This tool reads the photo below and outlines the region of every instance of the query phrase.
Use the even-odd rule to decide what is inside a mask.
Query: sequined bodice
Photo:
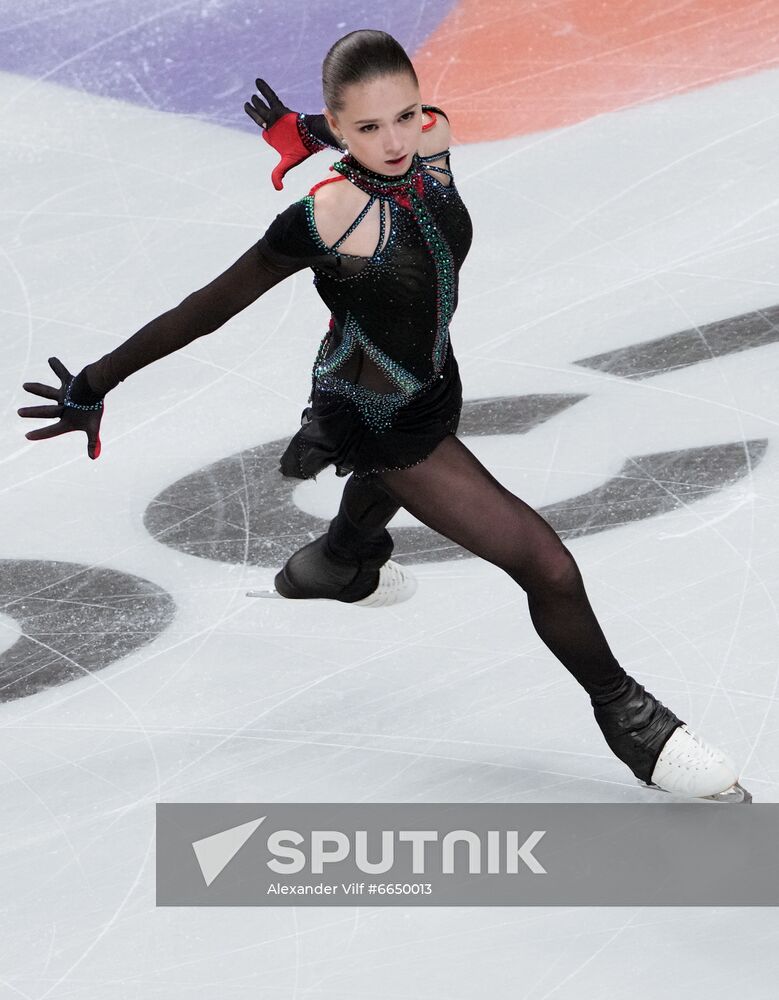
[[[321,239],[314,217],[314,190],[299,200],[275,221],[286,223],[287,244],[308,251],[316,290],[331,312],[331,321],[317,351],[312,372],[312,389],[350,396],[366,424],[377,432],[392,425],[395,411],[441,376],[449,345],[449,325],[458,302],[458,274],[472,241],[472,222],[448,168],[430,162],[449,154],[448,150],[424,158],[415,153],[407,173],[396,177],[373,173],[348,154],[330,169],[345,176],[370,198],[344,234],[330,247]],[[343,253],[338,248],[360,224],[377,200],[379,204],[380,227],[375,251],[370,257]],[[450,185],[438,180],[432,171],[452,179]],[[290,242],[290,231],[297,237]]]

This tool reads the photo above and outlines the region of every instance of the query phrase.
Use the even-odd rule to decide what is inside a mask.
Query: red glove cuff
[[[294,157],[301,160],[323,148],[325,144],[316,138],[306,127],[301,115],[291,110],[270,127],[263,130],[263,139],[284,157]]]

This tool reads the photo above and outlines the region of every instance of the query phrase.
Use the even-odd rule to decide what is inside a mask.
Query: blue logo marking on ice
[[[265,816],[223,831],[191,843],[207,887],[213,882],[266,818]]]

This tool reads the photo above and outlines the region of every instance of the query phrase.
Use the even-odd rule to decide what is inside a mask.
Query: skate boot
[[[392,560],[388,560],[379,568],[379,580],[375,589],[365,597],[351,603],[363,607],[382,607],[401,602],[410,598],[416,592],[417,586],[416,578],[406,569]]]
[[[362,564],[341,559],[332,552],[327,543],[327,535],[322,535],[293,554],[284,566],[276,575],[273,589],[249,592],[251,596],[279,596],[291,599],[328,599],[370,608],[389,606],[409,599],[417,589],[416,579],[409,571],[392,560],[388,560],[378,568],[369,568]]]
[[[678,795],[708,799],[721,802],[752,803],[752,796],[739,782],[735,765],[726,755],[708,744],[688,728],[686,724],[682,724],[672,734],[664,746],[653,771],[649,785]]]
[[[738,782],[738,776],[734,766],[725,755],[711,747],[693,733],[686,724],[627,674],[625,680],[616,693],[605,698],[591,699],[596,719],[610,748],[644,785],[689,798],[698,798],[722,802],[751,802],[751,796]]]

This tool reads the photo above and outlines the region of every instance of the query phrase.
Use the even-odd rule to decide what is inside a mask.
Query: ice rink
[[[276,215],[326,175],[337,154],[328,149],[287,175],[282,193],[269,183],[276,156],[242,108],[261,75],[294,110],[321,111],[320,62],[334,40],[357,27],[381,27],[399,38],[418,67],[423,100],[451,114],[453,175],[475,225],[451,333],[466,396],[459,435],[503,484],[545,516],[572,550],[609,643],[622,666],[735,762],[756,803],[779,801],[779,112],[779,8],[765,2],[401,2],[374,9],[364,0],[249,3],[239,0],[4,1],[0,21],[0,276],[2,328],[0,705],[0,997],[30,1000],[331,1000],[593,1000],[601,997],[769,1000],[779,975],[779,919],[773,907],[158,908],[155,904],[155,804],[159,802],[658,802],[607,749],[583,691],[534,632],[524,592],[505,574],[400,511],[391,524],[396,558],[420,580],[413,600],[378,610],[330,602],[249,599],[295,549],[321,533],[336,510],[344,482],[331,470],[297,485],[276,470],[307,401],[313,358],[329,318],[306,270],[281,283],[215,333],[136,373],[107,397],[98,461],[89,461],[82,433],[31,443],[23,434],[48,422],[19,418],[17,408],[38,403],[22,382],[58,383],[46,360],[56,355],[74,374],[213,278],[260,238]]]

